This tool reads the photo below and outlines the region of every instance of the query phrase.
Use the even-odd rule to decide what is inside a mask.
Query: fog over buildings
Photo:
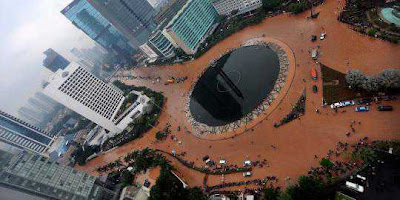
[[[0,94],[2,98],[0,98],[1,109],[11,114],[17,115],[17,109],[25,104],[29,97],[33,96],[36,91],[41,88],[41,82],[52,73],[42,65],[44,57],[43,52],[49,48],[52,48],[66,58],[71,59],[72,55],[69,51],[73,48],[87,48],[92,46],[93,42],[83,33],[72,25],[59,11],[71,2],[70,0],[40,0],[36,1],[16,0],[12,1],[0,1],[0,77]],[[17,10],[15,5],[19,5]]]

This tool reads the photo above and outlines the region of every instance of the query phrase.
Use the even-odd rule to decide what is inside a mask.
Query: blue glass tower
[[[44,53],[46,56],[46,57],[43,61],[43,66],[49,69],[50,71],[55,72],[59,69],[65,69],[70,63],[69,61],[52,49],[50,47],[49,49],[44,52]]]
[[[50,147],[54,140],[53,136],[52,136],[37,128],[4,112],[0,111],[0,141],[4,143],[15,147],[19,149],[22,149],[37,153],[44,155],[44,154]]]
[[[119,55],[130,59],[130,57],[135,51],[129,44],[128,39],[117,29],[102,15],[90,4],[85,0],[75,0],[60,12],[69,19],[76,27],[80,29],[84,32],[91,38],[103,47],[111,52],[115,52]]]

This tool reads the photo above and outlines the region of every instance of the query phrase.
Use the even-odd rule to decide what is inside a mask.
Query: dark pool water
[[[273,88],[278,77],[279,71],[279,59],[276,53],[267,47],[263,46],[251,46],[240,48],[224,56],[218,60],[214,66],[208,68],[195,85],[191,97],[189,108],[192,115],[196,121],[212,126],[220,126],[228,124],[241,118],[252,111],[259,106],[268,95]]]

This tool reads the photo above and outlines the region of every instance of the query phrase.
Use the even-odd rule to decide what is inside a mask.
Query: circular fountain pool
[[[239,48],[224,55],[210,66],[199,79],[194,87],[190,97],[189,109],[194,120],[212,127],[225,125],[231,123],[240,119],[258,107],[269,94],[274,87],[278,77],[280,69],[280,64],[278,56],[275,51],[264,45],[253,45]]]

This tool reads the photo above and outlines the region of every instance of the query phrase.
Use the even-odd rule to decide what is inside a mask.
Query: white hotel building
[[[232,11],[238,10],[237,11],[239,12],[236,14],[242,14],[256,9],[261,7],[262,5],[262,0],[211,0],[212,3],[219,15],[231,15]]]
[[[52,75],[44,87],[43,93],[60,103],[100,126],[113,133],[118,133],[122,131],[113,121],[125,98],[123,92],[112,84],[107,84],[90,73],[76,63],[72,63],[63,70],[59,70]]]

